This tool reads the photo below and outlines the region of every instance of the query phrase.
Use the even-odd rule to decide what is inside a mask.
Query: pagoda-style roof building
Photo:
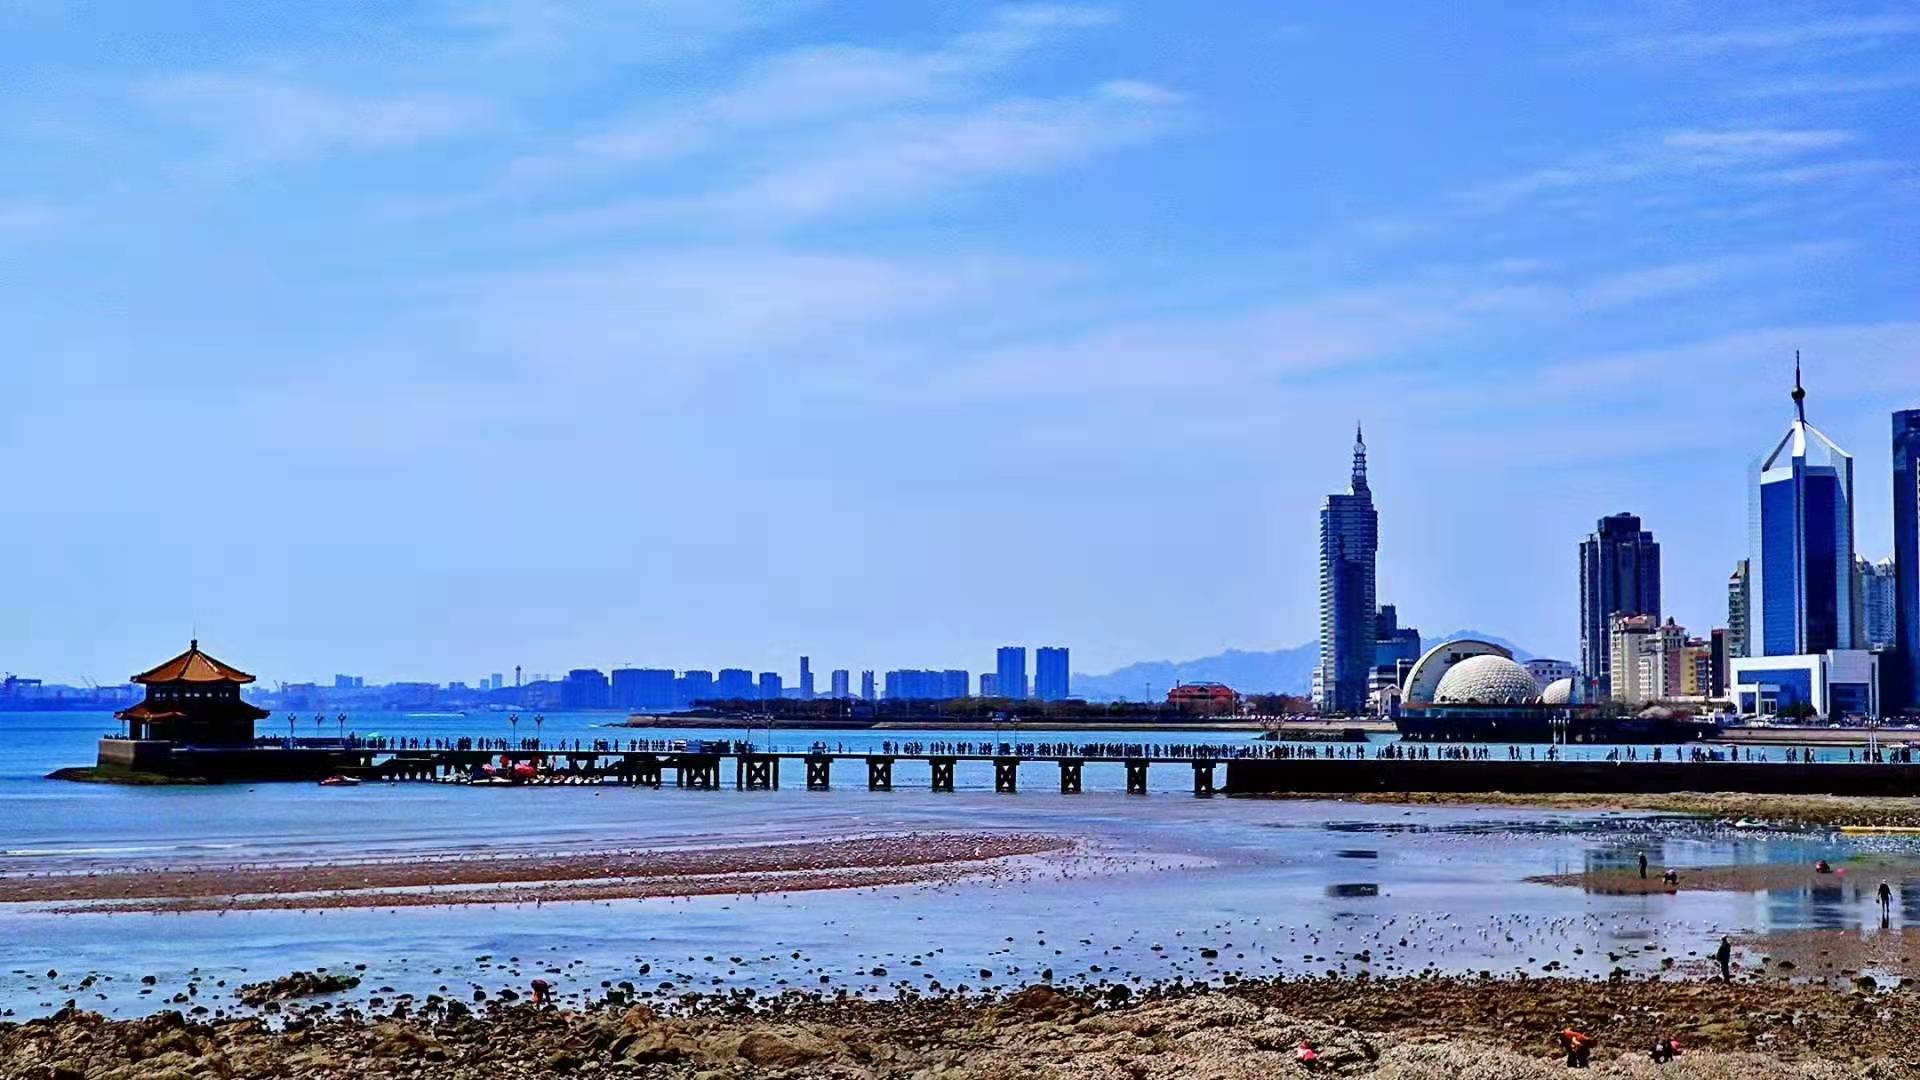
[[[254,740],[254,724],[271,714],[241,699],[240,687],[255,680],[254,676],[224,663],[201,651],[195,638],[187,651],[131,679],[147,688],[144,702],[115,714],[128,725],[128,739],[162,741],[182,745],[215,746],[250,746]]]

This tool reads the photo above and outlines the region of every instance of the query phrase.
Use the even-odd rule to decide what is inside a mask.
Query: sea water
[[[47,771],[92,760],[96,737],[114,728],[106,714],[0,714],[0,874],[444,853],[518,855],[821,839],[858,834],[1009,829],[1072,837],[1082,845],[1074,857],[1023,860],[1017,872],[939,884],[765,895],[425,908],[160,914],[54,914],[32,905],[0,906],[0,1010],[37,1015],[72,1000],[116,1015],[151,1011],[191,983],[198,1003],[222,1008],[232,987],[301,968],[366,966],[359,997],[520,989],[538,973],[578,1000],[625,980],[656,992],[811,989],[896,993],[898,985],[999,990],[1048,977],[1065,984],[1335,973],[1644,973],[1699,964],[1723,933],[1878,925],[1870,896],[1847,888],[1609,896],[1525,881],[1534,875],[1630,866],[1642,850],[1657,867],[1842,858],[1861,849],[1913,851],[1905,840],[1854,841],[1823,831],[1751,831],[1656,815],[1191,797],[1188,769],[1158,766],[1148,796],[1126,796],[1120,766],[1087,765],[1085,795],[1061,796],[1051,764],[1025,765],[1019,794],[995,794],[989,765],[960,766],[956,793],[928,792],[925,765],[898,764],[893,792],[867,792],[858,762],[840,765],[832,792],[807,792],[794,764],[777,791],[377,784],[335,789],[295,783],[133,788],[45,780]],[[352,730],[395,738],[532,737],[532,725],[480,713],[467,717],[358,717]],[[766,744],[767,732],[606,728],[607,714],[554,714],[540,728],[544,739],[747,738]],[[983,740],[992,732],[774,731],[772,742],[800,750],[816,740],[853,751],[892,741]],[[1252,737],[1235,733],[1022,732],[1019,742],[1229,743]],[[1895,918],[1920,925],[1920,885]],[[334,734],[304,718],[296,735]]]

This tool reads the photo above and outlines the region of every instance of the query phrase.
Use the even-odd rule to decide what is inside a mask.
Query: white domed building
[[[1572,678],[1563,678],[1549,683],[1542,691],[1540,699],[1543,705],[1573,705],[1576,692],[1576,680]]]
[[[1537,703],[1539,696],[1538,684],[1521,665],[1507,657],[1485,654],[1468,657],[1445,672],[1434,693],[1435,704],[1465,706],[1496,705],[1521,705]]]
[[[1544,695],[1532,674],[1514,660],[1509,650],[1491,642],[1463,639],[1441,643],[1428,651],[1412,666],[1402,687],[1401,710],[1395,721],[1405,739],[1525,742],[1547,742],[1565,729],[1573,706],[1571,679],[1554,684]]]

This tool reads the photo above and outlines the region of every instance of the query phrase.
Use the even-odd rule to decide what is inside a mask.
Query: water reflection
[[[1349,883],[1347,884],[1335,884],[1327,886],[1326,895],[1333,898],[1351,899],[1356,898],[1374,898],[1379,896],[1379,885],[1375,883]]]

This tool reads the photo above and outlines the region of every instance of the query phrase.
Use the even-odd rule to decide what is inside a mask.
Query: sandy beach
[[[253,865],[204,864],[188,868],[135,867],[83,874],[22,875],[0,878],[0,903],[51,904],[56,912],[148,912],[395,907],[629,899],[855,888],[952,880],[956,877],[1004,872],[1007,859],[1069,850],[1073,840],[1032,834],[941,831],[775,844],[541,855],[492,855],[424,854],[399,860]]]

